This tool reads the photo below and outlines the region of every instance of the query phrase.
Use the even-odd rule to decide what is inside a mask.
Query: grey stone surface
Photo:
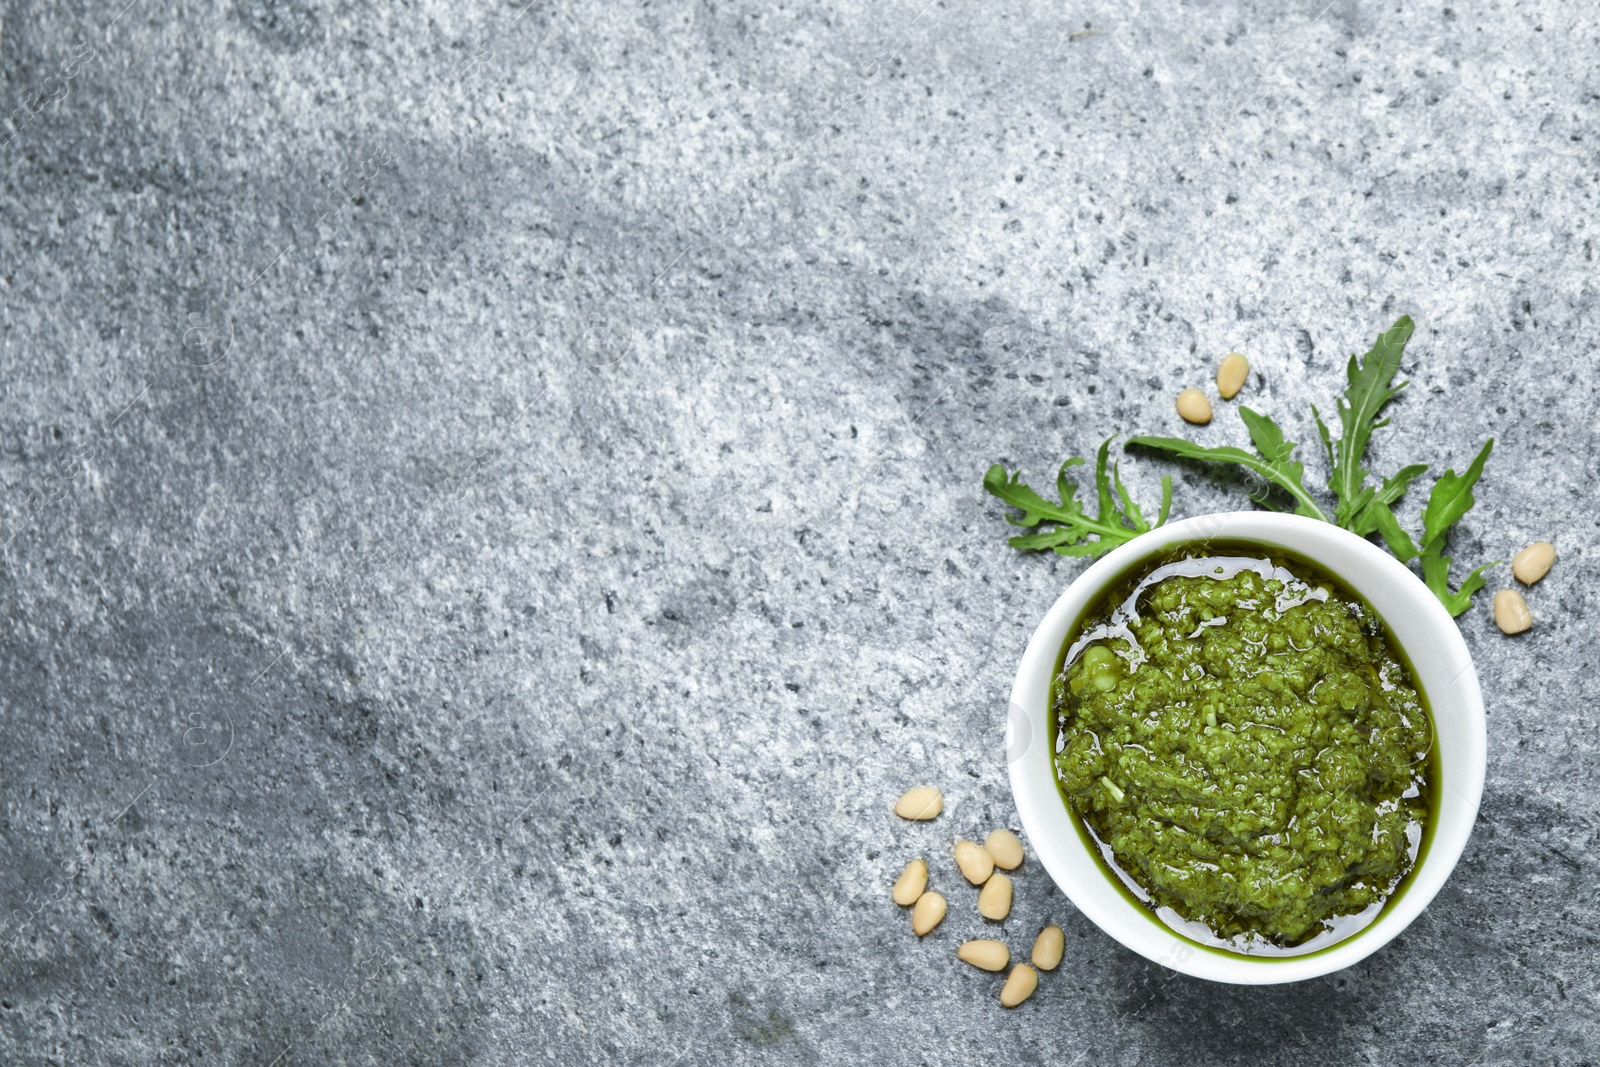
[[[1146,4],[383,4],[282,0],[13,3],[0,14],[5,121],[0,150],[0,796],[0,1060],[6,1063],[1233,1064],[1596,1063],[1597,987],[1596,592],[1585,579],[1594,530],[1600,33],[1586,4]],[[1538,626],[1514,641],[1493,630],[1485,597],[1462,621],[1490,707],[1490,773],[1480,824],[1455,876],[1415,927],[1358,967],[1293,987],[1242,990],[1179,978],[1121,948],[1080,916],[1037,868],[1023,870],[1004,936],[1019,948],[1047,918],[1067,929],[1067,960],[1016,1013],[952,953],[981,923],[958,890],[944,928],[918,944],[886,891],[908,854],[924,851],[950,887],[949,839],[1014,821],[1001,752],[1005,694],[1027,633],[1081,564],[1013,553],[980,475],[996,459],[1041,476],[1111,433],[1178,431],[1170,399],[1233,348],[1255,361],[1248,399],[1314,441],[1305,406],[1336,391],[1343,360],[1402,312],[1417,317],[1409,377],[1376,465],[1463,463],[1485,435],[1499,442],[1456,554],[1479,561],[1549,537],[1562,558],[1529,598]],[[1225,475],[1178,469],[1178,515],[1236,507],[1241,486]],[[888,802],[924,780],[946,789],[948,813],[931,827],[897,824]],[[1132,491],[1152,501],[1163,461],[1126,461]],[[1199,438],[1243,441],[1227,411]]]

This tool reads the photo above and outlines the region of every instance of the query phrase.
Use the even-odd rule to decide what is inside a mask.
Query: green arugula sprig
[[[1205,447],[1180,438],[1141,436],[1130,438],[1128,446],[1140,445],[1165,451],[1181,457],[1203,461],[1234,464],[1249,469],[1270,483],[1284,490],[1295,502],[1294,513],[1325,521],[1331,521],[1303,484],[1303,464],[1290,458],[1298,445],[1286,439],[1281,429],[1269,418],[1241,405],[1240,416],[1249,430],[1257,455],[1233,446]],[[1265,507],[1280,511],[1266,496],[1252,498]]]
[[[1378,528],[1393,553],[1404,562],[1420,555],[1425,583],[1455,617],[1470,607],[1472,595],[1484,586],[1483,573],[1501,561],[1493,561],[1474,569],[1455,592],[1451,591],[1447,582],[1452,558],[1443,555],[1446,532],[1476,504],[1471,490],[1478,480],[1493,446],[1492,438],[1484,444],[1463,475],[1456,475],[1453,469],[1447,469],[1434,485],[1422,514],[1424,532],[1420,550],[1398,523],[1387,506],[1382,507]]]
[[[1352,354],[1347,367],[1347,386],[1336,407],[1343,432],[1338,442],[1332,441],[1329,429],[1314,404],[1311,408],[1330,468],[1330,488],[1337,500],[1334,522],[1351,531],[1375,520],[1368,512],[1380,506],[1386,508],[1399,499],[1413,479],[1427,470],[1426,465],[1409,465],[1385,481],[1381,489],[1366,486],[1368,473],[1362,465],[1373,431],[1389,424],[1387,417],[1379,421],[1378,414],[1408,383],[1392,384],[1399,369],[1405,346],[1415,330],[1411,318],[1403,317],[1380,336],[1371,351],[1360,361]]]
[[[1424,464],[1409,464],[1372,486],[1364,462],[1373,432],[1390,422],[1379,414],[1407,385],[1393,383],[1414,327],[1410,317],[1401,317],[1363,357],[1352,355],[1347,366],[1347,385],[1335,408],[1342,435],[1336,442],[1315,405],[1312,410],[1330,470],[1329,489],[1335,505],[1326,509],[1304,483],[1304,465],[1292,458],[1297,446],[1270,417],[1243,406],[1238,409],[1256,451],[1230,446],[1207,447],[1175,437],[1135,436],[1126,443],[1194,460],[1235,465],[1251,471],[1267,483],[1267,493],[1252,497],[1263,506],[1331,522],[1367,538],[1376,533],[1403,564],[1419,558],[1424,581],[1454,617],[1465,611],[1484,582],[1483,573],[1500,561],[1480,565],[1453,591],[1448,581],[1452,559],[1443,554],[1449,530],[1475,505],[1473,490],[1494,444],[1490,438],[1461,476],[1449,469],[1434,483],[1422,514],[1423,530],[1420,543],[1403,529],[1392,509],[1428,467]],[[1075,487],[1064,477],[1067,468],[1084,461],[1069,459],[1057,477],[1063,504],[1052,505],[997,464],[985,475],[986,490],[1025,513],[1015,524],[1036,527],[1048,521],[1057,528],[1009,540],[1018,549],[1052,548],[1067,556],[1097,556],[1149,528],[1127,495],[1113,467],[1113,480],[1124,505],[1123,515],[1117,515],[1105,475],[1109,438],[1098,451],[1096,475],[1101,515],[1091,521],[1074,499]],[[1163,502],[1158,526],[1165,522],[1170,506],[1170,478],[1163,478]],[[1274,488],[1285,493],[1292,506],[1282,507],[1269,495]]]
[[[1021,471],[1009,475],[1001,464],[991,466],[984,477],[985,490],[1023,513],[1020,518],[1006,516],[1013,525],[1034,528],[1039,532],[1009,538],[1010,546],[1024,550],[1052,549],[1064,556],[1098,556],[1152,528],[1126,490],[1115,463],[1107,475],[1109,449],[1114,438],[1107,438],[1098,449],[1095,468],[1098,514],[1091,518],[1076,497],[1077,487],[1067,476],[1068,469],[1086,463],[1080,456],[1064,461],[1056,477],[1059,502],[1050,502],[1021,480]],[[1163,475],[1161,508],[1155,526],[1164,525],[1171,509],[1172,477]]]

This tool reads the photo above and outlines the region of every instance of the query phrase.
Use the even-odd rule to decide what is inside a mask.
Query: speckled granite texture
[[[0,797],[0,1063],[315,1064],[1578,1064],[1599,1062],[1600,807],[1594,582],[1600,31],[1587,4],[1045,4],[347,3],[342,0],[9,2],[0,17],[5,123],[0,135]],[[1020,950],[1047,918],[1067,930],[1066,962],[1018,1012],[997,1007],[998,980],[957,964],[953,945],[981,927],[946,857],[951,838],[1015,821],[1001,751],[1009,677],[1031,627],[1082,564],[1013,553],[980,476],[997,459],[1039,476],[1112,433],[1178,431],[1171,398],[1235,348],[1255,361],[1247,399],[1313,442],[1305,405],[1335,392],[1343,360],[1402,312],[1417,317],[1406,391],[1375,461],[1461,463],[1485,435],[1499,443],[1456,555],[1479,561],[1549,537],[1562,558],[1529,598],[1538,626],[1514,641],[1492,628],[1486,597],[1462,621],[1490,706],[1490,775],[1479,827],[1452,881],[1416,926],[1362,965],[1300,986],[1242,990],[1180,978],[1124,950],[1080,916],[1036,866],[1022,871],[1004,937]],[[887,887],[916,851],[952,893],[952,919],[918,944]],[[1241,489],[1227,474],[1178,468],[1177,515],[1235,507]],[[897,824],[891,798],[923,780],[946,789],[948,813],[930,827]],[[1152,500],[1163,461],[1124,462],[1132,491]],[[1226,410],[1201,439],[1244,440]]]

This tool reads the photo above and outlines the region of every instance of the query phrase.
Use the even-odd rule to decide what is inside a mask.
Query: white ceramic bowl
[[[1011,695],[1008,756],[1014,799],[1034,853],[1077,907],[1102,930],[1137,953],[1187,975],[1236,984],[1271,984],[1302,980],[1342,969],[1368,956],[1399,934],[1437,894],[1460,857],[1476,818],[1485,775],[1486,729],[1480,688],[1468,651],[1453,619],[1417,577],[1378,546],[1326,522],[1268,511],[1206,515],[1173,523],[1140,536],[1102,557],[1071,583],[1035,630],[1022,658]],[[1064,640],[1080,614],[1131,565],[1178,544],[1214,539],[1254,542],[1284,548],[1316,562],[1343,579],[1376,609],[1409,659],[1432,713],[1440,774],[1439,809],[1421,858],[1404,890],[1366,928],[1316,953],[1299,956],[1249,956],[1210,949],[1175,932],[1116,886],[1079,834],[1054,783],[1047,718],[1051,678]]]

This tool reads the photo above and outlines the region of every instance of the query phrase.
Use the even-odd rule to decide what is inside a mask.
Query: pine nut
[[[933,819],[942,812],[943,800],[941,793],[935,787],[923,786],[909,790],[900,797],[895,806],[895,813],[903,818],[920,821]]]
[[[1002,1005],[1009,1008],[1020,1005],[1034,993],[1038,984],[1038,973],[1027,964],[1018,964],[1010,973],[1001,991],[1000,998]]]
[[[909,862],[893,888],[893,898],[896,905],[909,906],[915,903],[924,893],[928,879],[928,871],[925,861],[919,858]]]
[[[994,940],[975,940],[966,942],[959,946],[957,954],[960,959],[983,970],[996,972],[1004,969],[1010,961],[1009,949],[1004,943]]]
[[[1525,585],[1531,585],[1542,579],[1549,571],[1555,559],[1555,547],[1549,542],[1540,541],[1530,544],[1516,554],[1512,562],[1512,570],[1515,577]]]
[[[1013,882],[1006,874],[995,873],[983,886],[978,899],[978,909],[981,915],[989,919],[998,921],[1006,918],[1011,910],[1013,894]]]
[[[1506,589],[1496,593],[1493,604],[1494,619],[1498,627],[1506,634],[1514,634],[1526,631],[1532,626],[1533,618],[1523,597],[1518,591]]]
[[[1040,970],[1053,971],[1059,965],[1064,953],[1064,934],[1059,926],[1052,924],[1042,929],[1034,944],[1031,955],[1032,964]]]
[[[947,905],[945,898],[936,892],[925,892],[916,902],[912,910],[912,929],[918,937],[925,935],[936,927],[946,915]]]
[[[964,877],[973,885],[982,885],[989,879],[994,869],[994,862],[987,850],[973,842],[964,839],[958,841],[954,847],[954,857]]]
[[[1249,360],[1241,353],[1229,353],[1219,363],[1216,380],[1219,396],[1223,399],[1232,399],[1241,389],[1247,380],[1250,368]]]
[[[1176,402],[1176,410],[1182,418],[1190,423],[1202,425],[1209,423],[1212,418],[1212,408],[1204,393],[1197,389],[1191,388],[1182,391],[1178,396]]]
[[[1008,829],[1001,828],[990,832],[983,846],[992,858],[996,866],[1005,870],[1014,870],[1024,862],[1025,853],[1020,839]]]

